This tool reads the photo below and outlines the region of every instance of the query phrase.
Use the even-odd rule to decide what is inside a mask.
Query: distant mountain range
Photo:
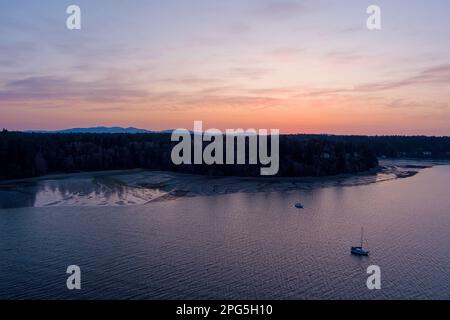
[[[65,134],[74,133],[93,133],[102,134],[106,133],[115,134],[119,133],[126,134],[139,134],[162,133],[169,133],[178,132],[178,129],[170,129],[158,131],[154,131],[143,129],[131,127],[126,128],[120,127],[113,127],[97,126],[99,127],[78,128],[74,128],[59,130],[27,130],[23,132],[30,133],[61,133]],[[190,133],[193,133],[193,130],[189,130]]]
[[[126,133],[130,134],[147,133],[159,133],[159,132],[163,133],[167,132],[168,133],[172,132],[172,130],[157,131],[151,131],[143,129],[131,127],[126,128],[120,127],[110,127],[98,126],[100,127],[79,128],[75,128],[60,130],[49,131],[47,130],[30,130],[24,131],[30,133]]]
[[[153,131],[139,128],[131,127],[126,127],[128,128],[113,126],[115,127],[96,126],[98,127],[78,128],[74,128],[58,130],[26,130],[22,132],[29,133],[60,133],[64,134],[75,133],[87,133],[106,134],[104,133],[117,134],[121,133],[124,134],[140,134],[171,133],[177,132],[182,129],[169,129],[157,131]],[[325,135],[319,134],[321,135],[312,135],[315,136],[328,136],[330,135]],[[191,134],[196,132],[192,130],[188,130]],[[246,133],[242,135],[253,135]],[[241,135],[240,133],[236,135]]]

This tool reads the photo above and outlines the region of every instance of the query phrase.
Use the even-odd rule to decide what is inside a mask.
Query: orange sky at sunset
[[[0,13],[0,114],[0,126],[12,130],[52,130],[77,127],[104,126],[137,127],[150,130],[192,128],[194,120],[202,120],[207,128],[256,128],[279,129],[283,133],[450,135],[450,42],[450,24],[445,14],[450,6],[446,0],[427,5],[421,2],[379,1],[383,14],[383,29],[372,32],[365,27],[367,2],[350,0],[345,7],[334,1],[251,0],[222,2],[196,0],[187,2],[141,1],[127,5],[115,0],[106,8],[93,1],[78,1],[83,13],[83,29],[75,31],[65,29],[65,4],[48,1],[45,6],[23,1],[20,6],[10,1]],[[421,21],[433,13],[434,19],[425,24],[409,22]],[[406,17],[402,6],[407,2],[410,8]],[[27,16],[25,12],[34,12],[33,16]]]

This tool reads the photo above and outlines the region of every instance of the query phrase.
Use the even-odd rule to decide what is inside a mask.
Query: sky
[[[205,128],[279,129],[284,133],[450,135],[450,1],[446,0],[297,0],[70,0],[0,0],[0,126],[12,130],[51,130],[76,127],[105,126],[132,126],[152,130],[192,128],[194,120],[202,120]],[[73,3],[81,8],[82,30],[68,30],[66,26],[66,8]],[[367,6],[374,4],[381,8],[381,30],[367,30]]]

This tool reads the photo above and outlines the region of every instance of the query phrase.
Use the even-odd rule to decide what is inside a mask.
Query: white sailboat
[[[351,254],[361,256],[368,256],[370,251],[363,248],[363,227],[361,227],[361,241],[360,246],[352,247],[351,248]]]

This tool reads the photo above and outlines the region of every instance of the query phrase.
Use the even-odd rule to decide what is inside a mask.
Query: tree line
[[[49,174],[87,171],[120,170],[141,168],[142,169],[168,171],[215,176],[260,176],[260,165],[247,164],[219,165],[194,164],[188,165],[174,165],[171,160],[171,150],[177,142],[172,142],[170,133],[119,134],[59,133],[37,133],[9,132],[5,130],[0,133],[0,180],[34,177]],[[280,169],[277,175],[286,177],[323,176],[359,172],[371,169],[378,166],[377,154],[366,139],[358,139],[339,137],[332,138],[318,135],[281,135],[280,140]]]

